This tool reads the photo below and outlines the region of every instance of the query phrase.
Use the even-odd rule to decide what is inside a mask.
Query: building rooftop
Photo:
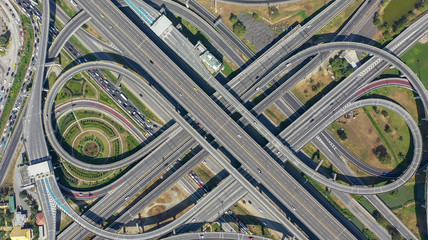
[[[48,175],[53,172],[53,169],[51,161],[44,161],[42,162],[28,166],[27,171],[28,169],[28,175],[30,178],[34,178],[43,176]]]
[[[45,221],[44,216],[42,212],[40,212],[36,214],[36,224],[40,226],[40,225],[44,225],[45,223]]]
[[[11,240],[31,240],[32,238],[32,236],[31,229],[23,229],[20,227],[14,227],[11,232],[10,235]]]
[[[12,222],[14,227],[19,226],[23,227],[24,226],[27,219],[27,214],[17,211],[15,214],[15,216]]]
[[[204,53],[200,55],[200,57],[204,63],[208,65],[216,72],[220,70],[222,66],[222,63],[213,56],[209,51],[205,51]]]
[[[13,196],[9,196],[9,208],[11,213],[14,213],[16,208],[15,205],[15,197]]]
[[[152,31],[158,36],[161,36],[171,25],[172,27],[172,23],[165,15],[161,15],[154,23],[151,27]]]

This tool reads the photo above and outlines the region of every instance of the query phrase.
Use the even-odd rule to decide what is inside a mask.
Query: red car
[[[9,89],[7,89],[6,92],[7,94],[9,91]]]

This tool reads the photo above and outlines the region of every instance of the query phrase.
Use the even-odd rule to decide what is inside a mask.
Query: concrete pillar
[[[318,164],[315,170],[316,171],[318,171],[323,162],[323,159],[321,159],[321,160]]]
[[[185,1],[186,7],[187,8],[189,8],[189,0],[187,0]]]
[[[333,181],[336,181],[337,173],[333,173]]]

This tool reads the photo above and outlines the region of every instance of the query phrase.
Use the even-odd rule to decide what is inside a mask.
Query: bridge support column
[[[414,99],[421,99],[421,97],[419,96],[415,96]]]
[[[189,8],[189,0],[187,0],[185,1],[186,7],[187,8]]]
[[[333,181],[336,181],[337,173],[333,173]]]
[[[426,205],[422,205],[420,206],[426,209]]]
[[[315,170],[316,171],[318,171],[323,162],[323,159],[321,159],[321,160],[318,164]]]
[[[214,0],[215,9],[215,13],[217,13],[218,12],[217,7],[217,0]]]

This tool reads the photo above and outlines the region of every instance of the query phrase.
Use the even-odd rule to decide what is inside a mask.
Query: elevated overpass
[[[296,149],[300,149],[302,147],[315,136],[311,135],[312,131],[317,131],[316,129],[323,120],[333,112],[339,109],[344,103],[333,93],[338,93],[342,99],[349,99],[350,89],[362,86],[356,81],[346,85],[343,80],[341,83],[319,101],[302,115],[279,135],[286,140],[288,144]],[[419,80],[412,70],[399,59],[393,55],[385,51],[372,46],[358,43],[346,42],[336,42],[334,43],[328,43],[306,49],[298,53],[289,59],[290,62],[295,62],[323,52],[327,52],[335,50],[347,49],[351,49],[376,55],[376,57],[369,60],[362,66],[350,75],[348,78],[360,79],[364,77],[372,68],[376,68],[377,65],[382,59],[395,66],[407,77],[412,85],[419,94],[423,103],[427,103],[428,97],[425,89],[421,85]],[[425,112],[428,113],[428,105],[424,104]]]
[[[55,61],[55,60],[58,56],[60,52],[63,48],[65,44],[76,31],[84,24],[88,21],[90,20],[90,16],[84,11],[80,11],[80,12],[70,19],[64,27],[60,32],[53,43],[49,49],[48,60],[51,61]]]
[[[197,240],[201,239],[214,240],[220,239],[229,240],[248,240],[250,236],[251,237],[255,240],[269,240],[271,239],[265,237],[253,235],[251,236],[246,235],[248,234],[237,233],[215,232],[203,232],[199,233],[187,233],[171,236],[163,239],[166,240]]]
[[[34,77],[30,99],[28,101],[27,105],[28,105],[23,131],[25,146],[28,158],[30,162],[51,159],[47,146],[43,129],[42,118],[42,88],[45,78],[45,66],[47,54],[48,39],[50,19],[49,10],[50,12],[49,4],[49,0],[43,0],[42,25],[41,23],[40,41],[38,53],[39,58],[36,67],[36,72]]]

